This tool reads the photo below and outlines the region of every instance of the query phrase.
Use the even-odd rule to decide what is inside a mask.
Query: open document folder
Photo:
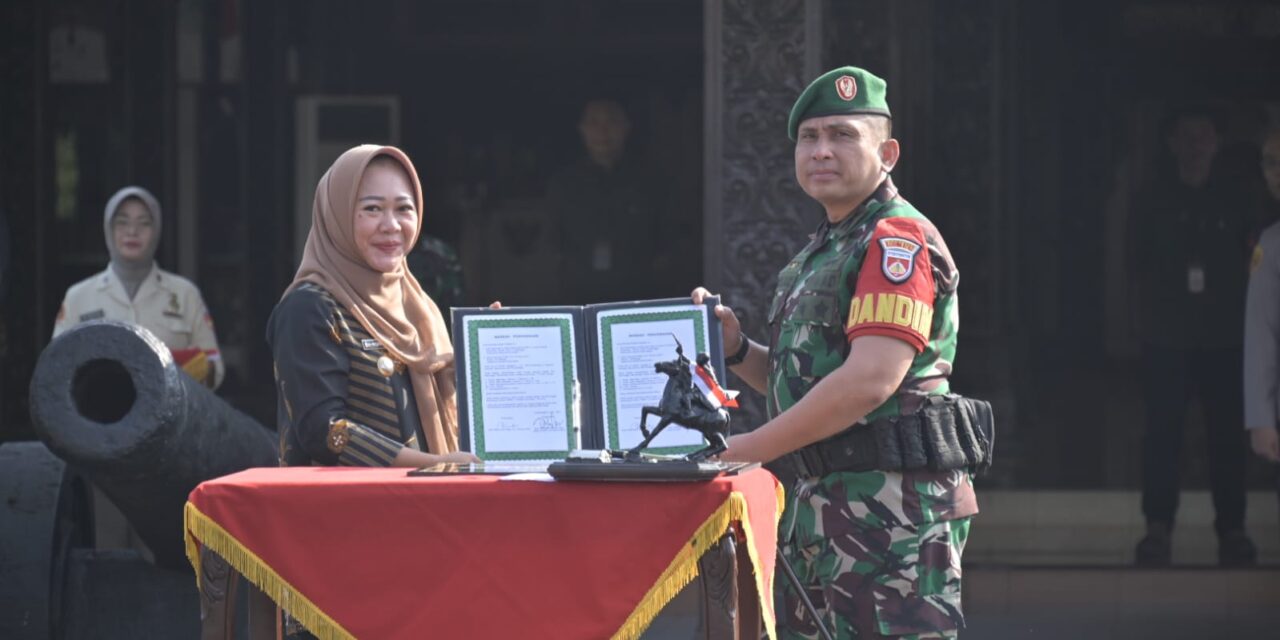
[[[639,427],[642,407],[658,404],[668,377],[655,371],[654,363],[675,359],[677,340],[692,361],[696,353],[707,353],[718,380],[725,380],[721,326],[713,311],[719,300],[714,297],[697,306],[682,298],[575,306],[453,309],[453,340],[457,369],[458,410],[464,446],[483,460],[563,460],[573,449],[627,449],[643,440]],[[672,426],[657,436],[650,450],[656,453],[686,453],[706,446],[699,432]]]

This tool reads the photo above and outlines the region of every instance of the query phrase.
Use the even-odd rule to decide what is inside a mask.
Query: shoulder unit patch
[[[920,244],[912,240],[899,237],[887,237],[878,239],[883,254],[882,259],[882,272],[889,281],[895,283],[902,283],[909,279],[913,272],[914,266],[914,258],[921,248]]]

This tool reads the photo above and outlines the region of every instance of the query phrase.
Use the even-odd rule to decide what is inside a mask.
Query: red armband
[[[879,335],[901,339],[921,353],[928,344],[934,309],[934,282],[924,230],[919,221],[909,218],[888,218],[878,222],[859,273],[846,324],[846,336],[851,341],[861,335]]]

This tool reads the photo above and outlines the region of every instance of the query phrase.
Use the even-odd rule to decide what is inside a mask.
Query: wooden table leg
[[[707,640],[740,640],[737,623],[739,596],[739,564],[737,558],[737,546],[734,533],[729,531],[699,559],[699,569],[703,586],[703,617]]]
[[[249,640],[276,640],[282,636],[280,625],[281,614],[274,602],[262,591],[246,580],[245,582],[248,589],[248,608]]]
[[[243,578],[241,574],[220,556],[206,548],[201,548],[202,575],[200,580],[201,622],[201,640],[233,640],[238,634],[236,627],[238,590],[242,582],[247,591],[248,615],[248,640],[274,640],[279,637],[278,622],[279,615],[275,605],[266,594]]]
[[[240,575],[225,560],[204,546],[200,551],[201,574],[199,578],[201,611],[201,640],[232,640],[234,633],[236,590]]]

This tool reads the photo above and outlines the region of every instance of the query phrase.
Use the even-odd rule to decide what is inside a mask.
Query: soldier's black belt
[[[928,398],[922,408],[914,414],[877,419],[868,425],[856,425],[834,436],[802,448],[789,457],[801,477],[820,477],[834,472],[903,471],[921,470],[940,471],[967,469],[975,473],[985,472],[991,465],[994,440],[994,421],[990,404],[985,401],[953,395],[941,395]]]

